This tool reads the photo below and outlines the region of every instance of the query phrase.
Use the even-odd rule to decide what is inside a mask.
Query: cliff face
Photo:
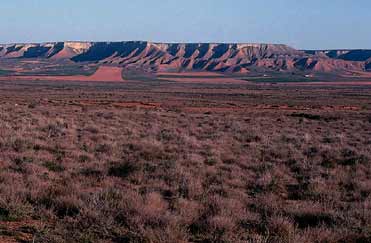
[[[365,68],[367,71],[371,71],[371,60],[368,60],[370,61],[366,62]]]
[[[364,50],[358,49],[360,50],[332,50],[312,51],[304,51],[305,53],[314,55],[325,56],[331,58],[339,59],[349,61],[366,61],[371,58],[371,50]]]
[[[0,58],[51,58],[55,57],[62,58],[71,58],[75,56],[84,52],[90,48],[92,44],[87,42],[58,42],[54,43],[32,44],[12,44],[0,45]]]
[[[123,67],[141,69],[148,71],[169,71],[190,70],[213,71],[239,73],[248,72],[252,70],[263,71],[293,71],[316,72],[334,72],[365,71],[371,69],[371,50],[339,50],[317,51],[299,51],[285,45],[263,44],[236,44],[190,43],[185,44],[173,43],[155,43],[140,41],[128,41],[124,42],[63,42],[36,44],[14,44],[0,45],[0,58],[12,58],[69,59],[76,63],[89,62],[114,65]]]
[[[287,55],[294,56],[299,56],[303,53],[284,45],[248,44],[211,44],[205,43],[183,44],[170,44],[142,42],[121,42],[117,43],[95,43],[85,52],[79,55],[72,57],[72,60],[76,62],[100,62],[119,65],[126,67],[139,67],[148,70],[160,71],[169,70],[194,70],[240,72],[248,71],[247,67],[253,65],[257,60],[277,58]]]

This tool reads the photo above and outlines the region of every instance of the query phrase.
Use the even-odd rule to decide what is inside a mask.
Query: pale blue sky
[[[371,0],[312,0],[308,1],[294,0],[61,0],[57,1],[37,0],[2,0],[0,4],[0,43],[60,41],[65,40],[92,40],[96,41],[143,40],[163,42],[249,42],[282,43],[298,48],[314,49],[343,48],[371,48]]]

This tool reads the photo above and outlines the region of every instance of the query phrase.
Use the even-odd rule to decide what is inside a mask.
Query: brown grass
[[[248,82],[246,81],[237,79],[237,78],[220,77],[216,76],[211,78],[202,77],[202,76],[196,78],[192,77],[179,77],[173,78],[175,77],[168,77],[164,76],[160,78],[157,79],[162,80],[166,80],[183,83],[191,83],[216,84],[245,84]]]
[[[0,241],[15,242],[172,242],[369,242],[371,238],[371,135],[370,90],[354,88],[321,89],[317,88],[242,86],[177,86],[177,84],[132,86],[132,84],[94,86],[72,83],[61,85],[46,82],[29,84],[3,83],[0,98]],[[359,109],[335,109],[355,106]],[[244,109],[223,109],[226,107],[241,107]],[[210,107],[210,110],[188,108]],[[267,105],[270,109],[261,109],[260,105]]]
[[[224,75],[220,73],[213,72],[209,72],[205,71],[203,72],[160,72],[156,73],[156,75],[165,76],[176,76],[180,78],[191,77],[197,76],[201,77],[205,76],[208,77],[212,76],[219,77],[223,77]]]

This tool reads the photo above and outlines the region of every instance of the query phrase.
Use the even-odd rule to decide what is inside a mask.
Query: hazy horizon
[[[207,0],[200,2],[195,0],[185,1],[171,1],[167,0],[150,2],[142,0],[133,1],[123,1],[113,0],[108,3],[96,0],[75,2],[71,0],[54,3],[44,0],[14,0],[3,2],[0,31],[4,33],[0,38],[0,43],[37,43],[65,41],[144,41],[166,43],[257,43],[284,44],[299,49],[371,49],[371,31],[366,28],[366,21],[371,18],[371,2],[364,0],[353,2],[342,0],[336,0],[329,2],[314,0],[310,2],[299,2],[292,0],[273,1],[269,0],[237,0],[232,3],[225,0]]]

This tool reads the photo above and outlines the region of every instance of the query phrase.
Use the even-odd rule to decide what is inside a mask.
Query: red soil
[[[78,105],[89,106],[104,105],[108,105],[113,106],[119,108],[135,108],[154,109],[159,108],[161,105],[161,103],[156,103],[138,102],[134,102],[136,101],[130,102],[103,102],[87,100],[83,100],[83,101],[78,102]]]
[[[116,102],[111,104],[116,107],[131,108],[142,108],[147,109],[158,108],[160,107],[160,103],[153,103],[135,102]]]
[[[122,78],[122,68],[119,67],[101,66],[99,68],[93,75],[89,76],[80,75],[68,76],[8,76],[0,77],[0,80],[37,80],[60,81],[124,81]]]
[[[102,66],[91,76],[88,77],[84,76],[88,79],[85,81],[123,81],[122,76],[122,68],[116,67],[112,67]]]

